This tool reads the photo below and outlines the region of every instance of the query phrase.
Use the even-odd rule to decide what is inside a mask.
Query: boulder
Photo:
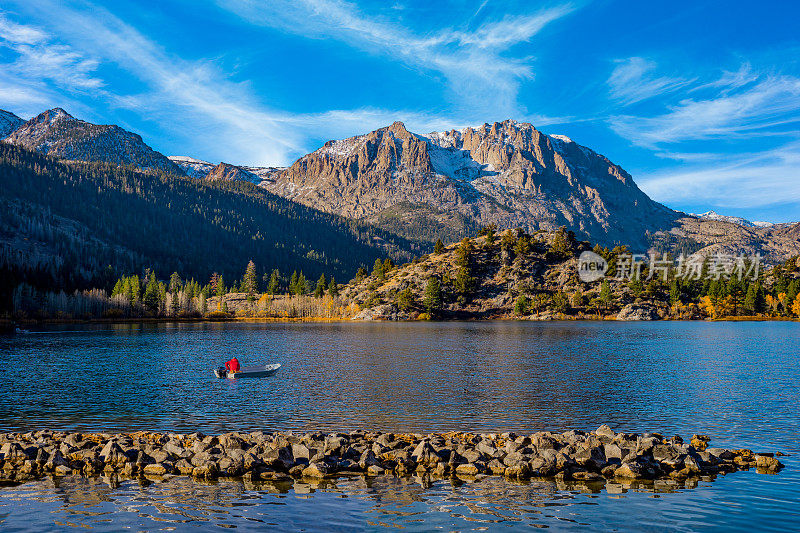
[[[660,318],[656,307],[649,304],[639,303],[632,303],[623,307],[621,311],[617,315],[616,320],[632,321],[649,321],[661,319]]]
[[[320,462],[312,462],[310,465],[302,470],[302,477],[319,478],[323,478],[330,474],[331,472],[330,468],[324,463]]]

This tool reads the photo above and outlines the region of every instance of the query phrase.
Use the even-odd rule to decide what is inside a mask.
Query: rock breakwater
[[[452,433],[414,434],[353,431],[349,433],[229,433],[213,436],[200,433],[184,434],[149,432],[123,433],[90,433],[43,431],[0,434],[0,481],[21,482],[48,476],[90,476],[159,477],[182,475],[207,480],[223,477],[256,480],[288,480],[296,478],[327,478],[351,475],[429,475],[439,477],[476,477],[495,475],[520,480],[535,478],[597,482],[614,479],[633,480],[673,479],[678,481],[754,468],[773,473],[784,467],[772,453],[757,453],[747,449],[728,449],[709,447],[709,437],[696,434],[687,444],[680,436],[666,437],[657,433],[640,434],[617,432],[605,425],[592,432],[573,430],[562,433],[543,431],[527,435],[511,433],[493,434]]]

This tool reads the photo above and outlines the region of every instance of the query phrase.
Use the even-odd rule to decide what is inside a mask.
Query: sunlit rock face
[[[479,225],[494,223],[501,227],[522,227],[528,230],[553,229],[565,225],[579,236],[606,243],[645,244],[645,233],[664,228],[677,218],[677,213],[653,201],[638,188],[629,174],[603,156],[564,137],[544,135],[530,124],[508,120],[473,128],[421,135],[409,132],[400,121],[364,135],[328,142],[316,151],[301,158],[288,168],[270,174],[271,182],[263,184],[272,192],[323,210],[357,218],[368,218],[399,204],[425,205],[443,214],[459,213]]]

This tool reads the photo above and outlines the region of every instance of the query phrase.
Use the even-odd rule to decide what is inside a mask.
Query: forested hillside
[[[121,274],[141,273],[149,268],[165,279],[175,270],[200,280],[208,280],[213,271],[232,279],[239,276],[244,266],[252,259],[262,272],[278,267],[282,272],[303,271],[311,280],[323,273],[348,280],[360,266],[369,265],[378,257],[408,258],[413,248],[409,242],[359,222],[324,213],[285,200],[246,182],[210,182],[160,173],[147,173],[107,163],[67,163],[6,143],[0,143],[0,279],[4,307],[13,288],[23,282],[50,290],[96,287],[109,289]]]

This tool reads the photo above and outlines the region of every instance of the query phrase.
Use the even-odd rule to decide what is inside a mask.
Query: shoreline
[[[557,322],[800,322],[800,318],[788,317],[773,317],[741,316],[718,318],[692,319],[676,319],[664,318],[656,320],[618,320],[613,316],[606,317],[567,317],[543,320],[508,317],[486,318],[467,318],[432,320],[390,320],[386,319],[356,320],[348,318],[302,317],[232,317],[228,318],[212,317],[193,318],[189,317],[153,317],[66,319],[0,319],[0,332],[12,333],[15,325],[27,326],[38,325],[81,324],[150,324],[173,323],[239,323],[243,322],[258,323],[392,323],[479,322],[534,322],[538,323]]]
[[[43,430],[24,433],[0,433],[0,482],[19,483],[49,477],[75,476],[162,479],[181,475],[205,481],[221,478],[239,478],[250,481],[287,481],[303,479],[333,479],[349,476],[423,476],[470,479],[498,476],[512,480],[547,479],[603,484],[607,482],[652,482],[660,480],[678,484],[694,479],[712,480],[717,476],[755,468],[760,473],[777,474],[784,466],[773,453],[757,453],[747,449],[726,449],[709,447],[710,437],[695,434],[686,444],[680,436],[666,437],[657,433],[623,433],[604,425],[594,431],[571,430],[561,433],[542,431],[527,435],[512,433],[474,433],[456,432],[421,434],[354,431],[347,433],[310,433],[276,432],[226,433],[220,435],[184,434],[141,431],[128,433],[86,433]]]

